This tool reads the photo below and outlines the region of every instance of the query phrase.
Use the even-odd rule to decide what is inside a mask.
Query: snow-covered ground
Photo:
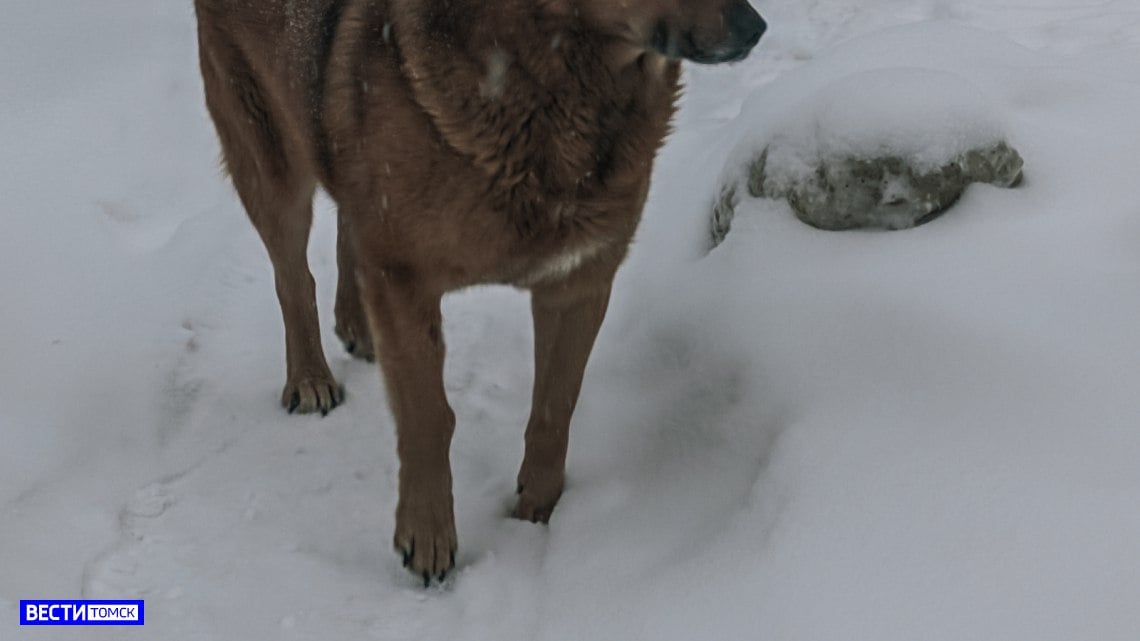
[[[529,311],[523,294],[490,287],[453,296],[445,304],[449,357],[446,381],[459,423],[453,448],[460,568],[443,588],[421,589],[389,550],[395,494],[394,435],[376,370],[345,356],[331,332],[335,223],[330,203],[320,203],[311,250],[331,364],[349,390],[348,404],[325,419],[284,415],[276,401],[283,378],[283,335],[268,260],[216,165],[216,142],[202,106],[190,2],[55,0],[6,4],[0,26],[0,627],[0,638],[226,640],[456,639],[1133,640],[1140,638],[1140,8],[1136,0],[765,0],[756,4],[773,26],[752,59],[735,67],[691,69],[676,134],[661,156],[639,242],[620,277],[574,422],[566,492],[549,528],[507,519],[528,409],[531,369]],[[727,241],[706,257],[709,210],[734,148],[764,126],[765,110],[813,83],[905,69],[950,74],[980,91],[1026,160],[1025,183],[1015,191],[974,186],[950,213],[920,229],[888,233],[828,233],[805,227],[783,203],[744,199]],[[19,598],[146,598],[148,623],[142,629],[17,628]],[[905,114],[905,95],[878,81],[854,106]]]

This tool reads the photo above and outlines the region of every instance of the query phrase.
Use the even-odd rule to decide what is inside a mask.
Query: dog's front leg
[[[611,286],[610,278],[603,284],[583,290],[558,287],[534,290],[532,296],[535,342],[535,375],[531,413],[525,436],[525,455],[518,477],[518,501],[513,513],[514,517],[535,522],[547,522],[562,492],[570,422],[578,397],[587,361],[607,309]]]
[[[454,565],[457,538],[454,520],[449,450],[455,422],[454,414],[447,402],[443,382],[445,348],[441,328],[440,293],[428,290],[413,269],[403,267],[393,268],[365,268],[360,271],[360,285],[363,303],[370,322],[397,429],[397,448],[399,460],[399,489],[394,544],[408,569],[425,580],[425,587],[432,577],[442,578]]]

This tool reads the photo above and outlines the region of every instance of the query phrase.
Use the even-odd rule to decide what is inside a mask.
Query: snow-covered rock
[[[787,199],[800,221],[828,231],[861,228],[904,229],[926,222],[954,203],[971,183],[981,182],[1007,188],[1020,182],[1024,162],[1020,154],[1008,144],[1004,126],[995,115],[998,111],[975,86],[955,74],[927,69],[897,68],[857,73],[833,82],[797,101],[792,101],[766,119],[765,133],[744,143],[733,156],[735,164],[746,158],[743,169],[733,167],[713,211],[712,232],[714,243],[719,244],[728,233],[743,186],[751,197]]]

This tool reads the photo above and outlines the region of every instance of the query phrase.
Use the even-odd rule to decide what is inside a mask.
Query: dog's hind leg
[[[338,269],[338,281],[335,308],[335,331],[349,353],[356,357],[369,361],[375,361],[375,352],[367,319],[362,306],[357,279],[355,248],[349,214],[341,209],[338,213],[337,257]]]
[[[607,280],[603,286],[570,296],[562,288],[536,289],[532,292],[532,311],[534,322],[535,356],[535,373],[531,413],[525,435],[525,456],[517,479],[519,496],[513,515],[517,519],[547,523],[562,492],[570,422],[579,394],[586,364],[607,309],[612,281]]]
[[[290,411],[326,413],[343,401],[343,392],[331,374],[321,346],[314,282],[308,267],[306,252],[312,218],[312,200],[316,180],[305,171],[296,136],[283,129],[254,73],[239,53],[219,42],[210,47],[209,33],[203,33],[202,68],[208,107],[219,134],[226,166],[249,217],[265,245],[273,266],[276,290],[285,325],[287,376],[281,402]]]
[[[321,343],[314,281],[307,262],[306,251],[312,215],[312,185],[305,188],[285,191],[273,199],[251,199],[247,207],[249,215],[266,246],[273,265],[276,291],[284,319],[286,344],[287,381],[282,393],[281,403],[288,411],[306,413],[319,411],[324,415],[343,401],[343,391],[330,373]]]

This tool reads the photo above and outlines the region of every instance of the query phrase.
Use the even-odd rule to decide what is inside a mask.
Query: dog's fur
[[[328,412],[344,399],[321,350],[313,281],[305,261],[313,192],[320,183],[339,205],[336,333],[355,356],[379,358],[397,428],[400,469],[395,544],[410,569],[427,580],[452,568],[457,541],[452,506],[449,446],[455,420],[444,393],[440,298],[445,292],[478,283],[505,283],[531,290],[535,332],[535,380],[515,517],[546,522],[562,491],[568,429],[590,350],[604,316],[615,271],[625,256],[646,199],[653,159],[668,129],[678,91],[679,57],[712,63],[744,57],[763,31],[763,21],[742,0],[196,0],[201,64],[208,107],[220,137],[224,161],[246,210],[269,251],[286,329],[287,381],[281,401],[290,410]]]

